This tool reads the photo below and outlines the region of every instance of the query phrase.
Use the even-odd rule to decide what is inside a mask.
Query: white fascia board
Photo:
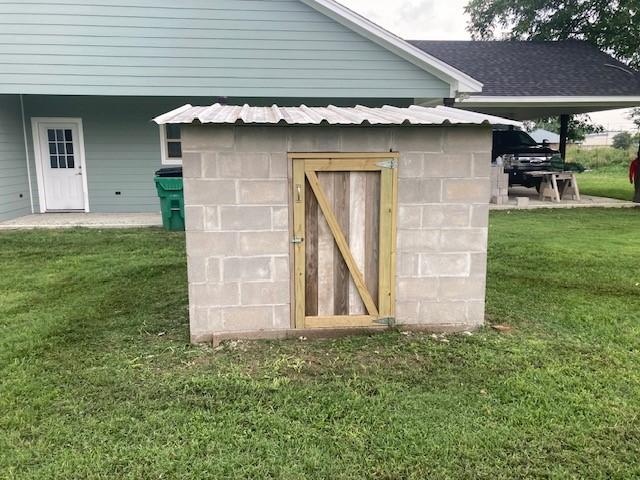
[[[558,105],[585,106],[616,105],[627,106],[640,105],[640,96],[468,96],[468,97],[458,99],[459,103],[470,106],[471,105],[488,106],[492,105],[501,106],[549,106]]]
[[[455,97],[457,93],[476,93],[482,91],[483,84],[465,73],[419,49],[374,23],[333,0],[300,0],[307,5],[395,54],[419,67],[451,85],[451,96]]]

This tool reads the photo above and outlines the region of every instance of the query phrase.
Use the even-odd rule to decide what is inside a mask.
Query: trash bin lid
[[[178,177],[182,177],[183,175],[182,167],[164,167],[166,168],[162,168],[155,172],[156,177],[171,177],[173,178]]]

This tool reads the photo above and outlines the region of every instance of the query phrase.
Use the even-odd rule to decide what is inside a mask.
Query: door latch
[[[293,244],[299,244],[303,243],[304,239],[303,238],[295,237],[291,240],[292,245]]]

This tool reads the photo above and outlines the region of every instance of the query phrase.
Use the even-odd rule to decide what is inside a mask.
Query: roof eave
[[[451,85],[451,97],[459,93],[478,93],[482,91],[483,84],[474,78],[412,45],[381,27],[333,0],[299,0],[350,29],[419,67]]]
[[[558,104],[584,107],[608,105],[624,107],[640,105],[640,95],[630,96],[511,96],[507,95],[503,96],[496,96],[473,95],[458,99],[460,104],[467,106],[514,106],[553,106]]]

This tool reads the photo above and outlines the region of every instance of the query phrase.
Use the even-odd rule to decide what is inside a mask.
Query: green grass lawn
[[[6,232],[0,236],[0,478],[33,479],[315,478],[322,479],[370,478],[387,479],[639,478],[640,466],[640,210],[588,210],[497,212],[491,218],[488,314],[490,321],[513,325],[511,333],[498,333],[489,328],[473,334],[434,338],[429,335],[391,333],[328,341],[293,341],[228,344],[220,350],[188,344],[186,282],[183,236],[155,230],[108,231]]]
[[[628,181],[628,170],[627,166],[614,165],[606,167],[602,167],[585,172],[578,176],[578,184],[582,194],[613,198],[624,200],[631,201],[633,197],[634,191],[633,185]]]

